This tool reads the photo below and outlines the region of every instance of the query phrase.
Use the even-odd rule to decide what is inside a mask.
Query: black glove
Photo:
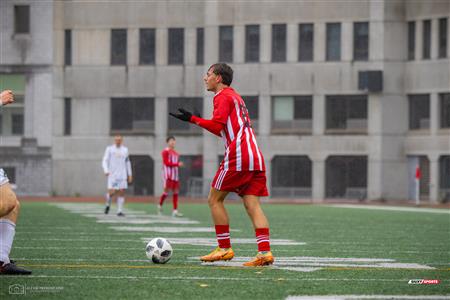
[[[174,117],[183,121],[190,122],[192,115],[192,113],[182,108],[180,108],[178,109],[179,113],[170,113],[168,114]]]

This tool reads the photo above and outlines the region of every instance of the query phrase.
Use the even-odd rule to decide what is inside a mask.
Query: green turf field
[[[272,250],[277,260],[272,268],[244,268],[239,266],[244,259],[256,253],[253,230],[242,206],[230,202],[228,206],[231,220],[231,238],[241,242],[233,245],[236,255],[235,261],[218,265],[203,265],[195,258],[214,249],[207,243],[214,240],[214,232],[200,232],[211,225],[207,204],[192,204],[180,206],[188,224],[171,224],[172,219],[146,215],[155,213],[155,205],[127,204],[128,214],[123,220],[115,216],[115,206],[111,216],[104,218],[101,204],[24,202],[21,214],[11,257],[20,265],[33,270],[32,277],[0,276],[0,298],[86,299],[284,299],[289,296],[316,295],[450,295],[450,215],[447,210],[440,213],[393,211],[306,205],[263,205],[271,223]],[[174,255],[167,265],[155,265],[147,260],[145,254],[145,240],[157,236],[177,240],[173,243]],[[408,285],[409,279],[440,279],[440,285]],[[159,232],[164,231],[188,230],[197,228],[199,232]],[[9,288],[16,284],[15,292],[24,294],[11,295]],[[153,219],[155,223],[141,224]],[[167,215],[171,205],[165,207]]]

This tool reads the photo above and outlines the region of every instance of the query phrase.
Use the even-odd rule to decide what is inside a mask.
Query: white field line
[[[117,219],[111,220],[103,219],[105,220],[100,219],[96,221],[98,222],[96,223],[116,224],[134,224],[138,225],[153,224],[157,223],[178,224],[199,224],[199,222],[198,221],[190,220],[183,220],[175,219],[161,220],[163,219],[157,220],[135,219]]]
[[[450,294],[449,296],[441,295],[443,296],[437,295],[341,295],[319,296],[310,295],[308,296],[288,296],[285,300],[340,300],[363,299],[390,299],[394,300],[397,299],[426,300],[428,299],[431,300],[450,299]]]
[[[323,206],[334,207],[343,208],[364,209],[375,210],[396,211],[407,212],[426,213],[449,214],[450,214],[450,210],[448,209],[425,208],[406,207],[388,206],[365,205],[361,205],[341,204],[327,204]]]

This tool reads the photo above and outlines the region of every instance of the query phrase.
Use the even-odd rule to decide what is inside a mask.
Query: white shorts
[[[116,190],[128,189],[128,184],[126,179],[120,178],[115,178],[111,176],[108,176],[108,182],[107,186],[108,190],[112,190],[110,189]]]

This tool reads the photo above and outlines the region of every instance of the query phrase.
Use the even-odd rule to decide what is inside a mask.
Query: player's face
[[[114,139],[115,144],[117,147],[121,146],[123,140],[121,136],[115,136]]]
[[[204,77],[204,80],[206,88],[209,91],[215,91],[220,81],[220,76],[216,75],[211,68],[208,71]]]
[[[175,149],[176,141],[175,139],[174,139],[170,139],[168,142],[168,146],[173,149],[174,147]]]

